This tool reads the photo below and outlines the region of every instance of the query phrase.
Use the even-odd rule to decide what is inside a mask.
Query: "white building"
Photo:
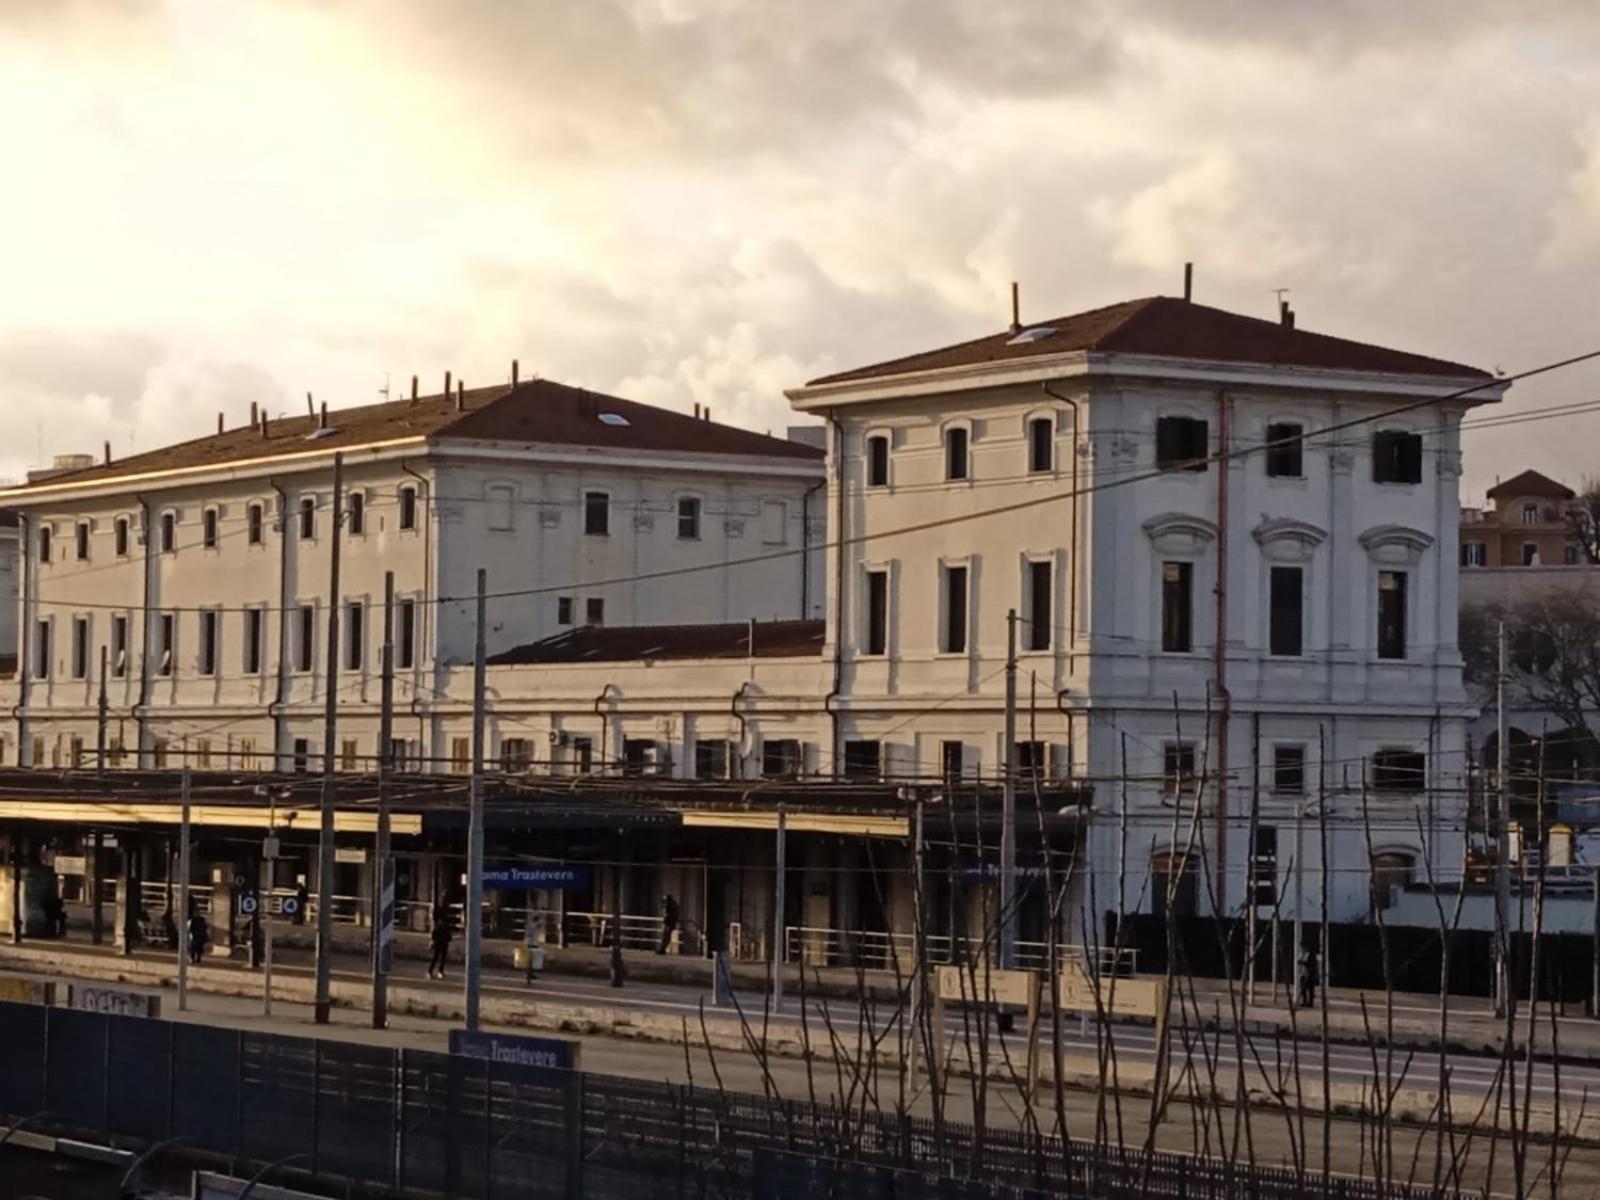
[[[811,447],[541,380],[269,421],[264,415],[202,439],[53,477],[4,494],[19,514],[25,544],[15,762],[39,766],[79,764],[96,747],[102,686],[112,761],[167,766],[167,750],[187,745],[197,765],[302,768],[319,755],[330,604],[339,606],[339,706],[349,714],[339,754],[353,766],[374,757],[384,573],[394,573],[398,698],[421,727],[407,748],[414,760],[448,757],[454,742],[438,724],[461,703],[449,690],[452,666],[473,659],[475,572],[486,568],[491,600],[486,638],[490,655],[582,625],[797,619],[822,610],[819,559],[823,454]],[[330,588],[334,544],[333,461],[342,454],[344,503],[337,595]]]
[[[0,509],[0,662],[7,671],[14,670],[18,641],[17,635],[18,555],[18,518],[11,510]]]

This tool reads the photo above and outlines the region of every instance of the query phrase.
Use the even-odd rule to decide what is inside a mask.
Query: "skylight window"
[[[1022,345],[1045,339],[1055,335],[1058,331],[1055,327],[1047,326],[1038,326],[1023,330],[1008,340],[1006,345]]]
[[[627,418],[619,414],[611,412],[601,412],[598,417],[601,422],[611,426],[628,426],[630,423]]]

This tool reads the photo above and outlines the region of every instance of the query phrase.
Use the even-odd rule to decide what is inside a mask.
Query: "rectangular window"
[[[1026,570],[1027,593],[1024,612],[1026,617],[1024,644],[1029,651],[1044,651],[1050,648],[1052,641],[1053,577],[1052,564],[1048,561],[1029,561]]]
[[[347,738],[341,740],[340,747],[339,770],[343,772],[355,772],[358,768],[358,739]]]
[[[867,589],[866,600],[866,626],[863,653],[867,655],[884,655],[887,650],[888,602],[888,573],[884,571],[867,571],[866,576]]]
[[[402,668],[412,668],[415,661],[417,603],[411,599],[402,599],[398,606],[399,623],[397,653],[397,665]]]
[[[247,541],[249,545],[260,545],[263,541],[264,512],[263,507],[260,503],[251,503],[246,509],[247,521]]]
[[[73,618],[73,637],[71,659],[72,678],[82,680],[88,678],[90,649],[89,640],[90,626],[88,617],[78,616]]]
[[[88,560],[90,556],[90,527],[88,522],[80,521],[75,525],[75,556],[77,560],[82,561]]]
[[[1522,523],[1526,525],[1533,525],[1539,523],[1539,509],[1537,504],[1530,503],[1523,506],[1522,513]]]
[[[964,766],[964,742],[947,740],[940,743],[940,767],[941,777],[946,787],[953,787],[958,785],[963,776]]]
[[[1575,544],[1569,543],[1564,546],[1564,564],[1569,566],[1580,565],[1581,562],[1580,547]]]
[[[680,497],[677,502],[677,537],[681,540],[698,540],[701,535],[701,501],[694,497]]]
[[[574,737],[571,742],[572,752],[572,763],[577,773],[587,774],[593,771],[594,747],[593,739],[586,737]]]
[[[514,489],[511,485],[495,484],[486,487],[486,500],[488,523],[488,529],[495,531],[510,531],[514,529]]]
[[[889,481],[890,441],[889,436],[880,434],[867,437],[867,487],[886,487]]]
[[[762,742],[762,773],[765,778],[797,778],[802,771],[801,743],[795,739],[767,739]]]
[[[1538,565],[1539,561],[1538,547],[1536,543],[1524,542],[1521,547],[1521,565],[1525,566]]]
[[[166,552],[174,552],[176,548],[176,513],[166,512],[161,515],[161,551]]]
[[[217,510],[213,508],[206,508],[202,514],[202,525],[203,547],[209,549],[217,549],[219,519]]]
[[[779,500],[765,500],[762,505],[761,515],[762,521],[762,539],[764,545],[784,545],[787,541],[788,508],[786,502]]]
[[[49,619],[40,619],[36,625],[35,650],[35,676],[40,679],[49,679],[51,672],[51,625]]]
[[[175,668],[176,636],[176,613],[160,613],[158,619],[158,635],[157,642],[158,664],[158,674],[162,676],[171,676]]]
[[[312,605],[302,605],[297,610],[296,669],[301,672],[311,672],[314,663],[315,611]]]
[[[84,764],[84,739],[80,736],[74,735],[69,738],[69,763],[72,768],[81,768]]]
[[[585,625],[597,627],[604,625],[604,598],[587,598],[585,607],[586,617]]]
[[[730,774],[729,767],[731,759],[730,744],[727,740],[701,739],[695,742],[695,778],[713,780],[728,778]]]
[[[1193,742],[1165,743],[1163,750],[1163,792],[1169,798],[1179,798],[1192,790],[1196,779],[1196,751]]]
[[[1419,434],[1393,430],[1382,430],[1373,433],[1373,478],[1376,483],[1419,484],[1422,476],[1422,440]]]
[[[609,495],[603,492],[586,492],[584,496],[584,533],[588,536],[604,537],[609,535]]]
[[[1207,420],[1187,417],[1169,416],[1158,418],[1156,429],[1156,465],[1158,469],[1198,472],[1206,472],[1209,443],[1209,428]]]
[[[501,759],[502,769],[508,772],[529,771],[533,764],[533,744],[530,738],[504,738],[501,744]]]
[[[309,540],[315,537],[315,518],[316,502],[314,497],[305,497],[300,500],[299,509],[299,537],[304,540]]]
[[[364,604],[359,601],[347,601],[345,609],[345,666],[347,670],[356,671],[361,670],[364,659]]]
[[[451,743],[450,765],[452,773],[459,774],[468,774],[471,770],[471,743],[469,737],[454,737]]]
[[[1425,788],[1426,758],[1422,752],[1394,749],[1375,751],[1372,759],[1371,780],[1373,788],[1380,791],[1399,792],[1420,792]]]
[[[164,770],[168,768],[169,744],[167,739],[158,738],[153,741],[152,748],[152,767],[157,770]]]
[[[1403,660],[1407,653],[1407,573],[1383,570],[1378,576],[1377,649],[1379,659]]]
[[[573,624],[574,618],[574,602],[572,597],[568,596],[558,597],[557,621],[558,625],[569,626]]]
[[[1303,573],[1301,567],[1271,567],[1269,578],[1270,605],[1269,614],[1269,653],[1275,656],[1301,656],[1303,649]]]
[[[113,675],[120,678],[126,676],[128,668],[128,647],[129,617],[123,614],[114,614],[111,620],[111,642],[110,647],[111,669]]]
[[[265,635],[265,610],[253,607],[244,612],[243,672],[250,675],[261,673]]]
[[[1027,741],[1015,743],[1015,763],[1017,779],[1027,787],[1046,779],[1047,765],[1047,744],[1040,741]]]
[[[946,566],[943,572],[944,625],[940,648],[946,653],[964,653],[967,648],[968,618],[968,569],[964,566]]]
[[[1268,423],[1266,430],[1266,472],[1269,477],[1288,478],[1303,478],[1303,427],[1297,423]]]
[[[38,556],[41,563],[47,564],[51,561],[52,541],[52,528],[47,525],[41,525],[38,532]]]
[[[255,739],[250,737],[242,737],[238,744],[238,765],[243,770],[254,770],[257,766]]]
[[[219,613],[213,610],[206,610],[199,614],[200,622],[199,672],[205,676],[216,675],[218,660],[218,637]]]
[[[417,489],[412,486],[403,486],[399,491],[399,505],[398,522],[400,530],[414,530],[417,526]]]
[[[1277,902],[1278,850],[1277,828],[1268,826],[1261,826],[1256,829],[1251,870],[1252,886],[1252,902],[1258,908],[1272,908]]]
[[[654,775],[658,773],[660,753],[658,744],[654,740],[625,738],[623,744],[623,762],[624,774],[632,776]]]
[[[358,490],[352,490],[347,497],[347,505],[346,522],[348,535],[359,536],[365,534],[365,519],[366,499],[365,492]]]
[[[954,427],[946,430],[944,435],[945,451],[945,479],[953,481],[964,480],[969,477],[969,431],[964,427]]]
[[[119,557],[128,556],[130,543],[129,532],[129,520],[125,517],[117,517],[114,524],[114,552]]]
[[[195,748],[196,768],[202,770],[207,770],[211,768],[211,744],[210,739],[202,738],[196,740]]]
[[[1460,566],[1465,567],[1482,567],[1486,565],[1486,544],[1481,542],[1462,542],[1460,548]]]
[[[309,770],[310,740],[305,738],[295,738],[293,744],[292,769],[295,773],[305,773]]]
[[[878,779],[882,772],[880,743],[875,740],[846,740],[844,748],[844,775],[848,778],[857,778]]]
[[[1301,795],[1305,793],[1306,779],[1305,748],[1297,745],[1280,745],[1273,748],[1272,789],[1274,793],[1282,795]]]
[[[1170,653],[1192,651],[1192,585],[1193,565],[1187,562],[1164,562],[1162,568],[1162,651]]]
[[[1035,473],[1048,472],[1053,469],[1054,433],[1054,420],[1050,418],[1034,418],[1028,424],[1029,456],[1029,471]]]

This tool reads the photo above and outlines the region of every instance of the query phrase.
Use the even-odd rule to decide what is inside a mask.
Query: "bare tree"
[[[1584,479],[1578,496],[1567,505],[1566,513],[1570,531],[1577,540],[1588,563],[1600,565],[1600,477],[1590,476]]]

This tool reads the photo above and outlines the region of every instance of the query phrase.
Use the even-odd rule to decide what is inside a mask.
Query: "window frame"
[[[703,502],[700,496],[689,494],[680,494],[675,499],[674,513],[675,511],[676,541],[699,541],[702,537]]]
[[[342,614],[344,626],[342,630],[343,670],[350,672],[361,672],[365,666],[366,611],[367,606],[364,600],[357,598],[346,598]]]
[[[762,544],[768,546],[782,546],[788,544],[789,505],[787,500],[779,498],[766,498],[761,501],[758,516],[761,530]],[[776,526],[769,528],[769,514],[774,512],[778,513]]]
[[[886,747],[882,739],[864,738],[853,738],[844,740],[840,776],[846,779],[881,780],[885,777]]]
[[[126,678],[129,667],[128,659],[130,639],[131,621],[128,613],[112,613],[109,634],[110,675],[114,678]]]
[[[1196,742],[1190,740],[1162,742],[1162,796],[1168,800],[1179,800],[1198,779],[1198,754]]]
[[[292,662],[293,673],[308,674],[314,671],[316,666],[316,605],[301,603],[296,606],[294,654]]]
[[[36,551],[38,562],[44,565],[51,564],[53,551],[53,526],[49,523],[41,522],[38,528]]]
[[[596,489],[585,489],[583,493],[583,532],[586,537],[608,538],[610,534],[610,516],[612,497],[608,491]],[[597,513],[599,517],[598,523],[596,519]]]
[[[887,657],[890,643],[890,572],[887,566],[869,566],[864,567],[863,598],[860,652],[863,657]]]
[[[516,528],[517,489],[514,484],[502,481],[490,481],[484,485],[485,523],[487,531],[495,533],[514,533]]]
[[[264,544],[265,538],[265,505],[260,501],[250,501],[246,507],[247,546],[260,546]]]
[[[878,489],[891,487],[891,472],[893,441],[892,434],[885,430],[871,430],[866,433],[864,447],[864,487]],[[881,463],[878,449],[881,445]]]
[[[557,601],[557,608],[556,625],[563,627],[570,627],[574,625],[575,611],[575,601],[573,596],[558,596]]]
[[[162,512],[160,520],[160,551],[164,554],[177,553],[177,532],[178,516],[175,510],[168,509]]]
[[[131,519],[125,515],[119,515],[114,520],[113,526],[114,542],[114,556],[120,558],[129,556],[132,543],[131,532]]]
[[[1025,558],[1023,565],[1023,590],[1021,611],[1024,621],[1023,651],[1029,653],[1047,653],[1055,644],[1054,625],[1056,573],[1054,555],[1038,555]],[[1044,612],[1041,620],[1039,613],[1041,599]],[[1041,574],[1044,582],[1042,597],[1040,586]]]
[[[1301,659],[1305,657],[1306,573],[1304,566],[1293,564],[1271,563],[1268,569],[1268,597],[1267,648],[1270,658]],[[1294,578],[1292,617],[1292,628],[1279,628],[1279,578],[1287,579],[1291,574]],[[1288,648],[1291,632],[1293,649]],[[1290,610],[1284,610],[1286,618]]]
[[[1276,796],[1306,796],[1308,749],[1303,743],[1274,743],[1270,769],[1272,773],[1269,791]]]
[[[605,601],[604,597],[586,597],[585,602],[585,627],[603,628],[605,624],[605,618],[604,611]]]
[[[397,602],[397,626],[395,642],[396,669],[411,669],[415,668],[418,639],[417,615],[420,610],[415,597],[402,597]]]
[[[74,525],[74,537],[75,557],[76,561],[90,561],[90,537],[92,528],[90,520],[80,519]]]
[[[1409,626],[1410,620],[1409,571],[1385,568],[1377,571],[1374,649],[1378,660],[1388,662],[1405,662],[1409,655]],[[1398,643],[1386,637],[1385,595],[1388,590],[1399,595]],[[1387,576],[1399,581],[1396,588],[1386,589],[1383,582]]]
[[[213,677],[218,674],[220,667],[220,612],[215,609],[202,609],[199,614],[199,643],[197,647],[197,673],[204,677]]]
[[[1427,755],[1425,751],[1402,746],[1387,746],[1374,749],[1370,757],[1368,781],[1373,791],[1388,794],[1419,795],[1427,790]]]
[[[1057,422],[1054,414],[1034,414],[1025,420],[1024,433],[1027,450],[1027,475],[1047,475],[1056,472],[1056,446]]]
[[[312,495],[299,497],[297,503],[297,540],[302,541],[314,541],[317,536],[317,523],[316,518],[317,498]]]
[[[208,550],[217,550],[220,542],[220,512],[216,506],[207,506],[202,511],[202,548]]]
[[[402,484],[397,490],[397,529],[401,532],[415,532],[418,524],[418,487],[413,484]]]
[[[1424,452],[1421,433],[1410,429],[1395,427],[1374,430],[1371,445],[1372,463],[1372,479],[1375,484],[1391,486],[1419,486],[1422,481]]]
[[[1209,470],[1210,444],[1210,424],[1208,419],[1184,413],[1167,413],[1157,415],[1155,426],[1154,466],[1161,472],[1203,474]]]
[[[265,654],[266,611],[264,607],[257,606],[244,609],[242,614],[243,626],[241,672],[248,676],[261,674],[264,668]]]
[[[969,482],[973,479],[972,462],[972,429],[969,422],[960,421],[947,424],[941,430],[940,444],[943,472],[943,481],[948,482]],[[956,449],[959,441],[959,455]]]
[[[367,497],[365,489],[356,488],[349,491],[346,496],[345,531],[349,537],[364,537],[366,533]]]
[[[971,642],[971,573],[969,559],[941,561],[939,565],[938,652],[943,655],[964,656],[969,653]]]
[[[1182,559],[1166,559],[1160,561],[1160,641],[1162,654],[1192,654],[1195,650],[1195,610],[1194,595],[1195,565],[1193,561]],[[1171,608],[1171,600],[1180,593],[1171,590],[1175,584],[1181,584],[1181,607],[1176,609]],[[1169,568],[1175,571],[1179,578],[1175,580],[1169,578]]]
[[[75,680],[88,680],[90,672],[91,624],[89,615],[75,614],[73,618],[70,670],[71,678]]]
[[[1520,565],[1524,567],[1539,565],[1539,546],[1537,542],[1523,541],[1521,545]]]
[[[1304,464],[1304,447],[1305,425],[1299,420],[1271,420],[1265,426],[1264,470],[1267,477],[1274,479],[1305,480]]]
[[[178,635],[177,624],[177,613],[170,611],[158,612],[157,623],[157,677],[168,678],[176,675],[176,665]]]
[[[1487,560],[1487,542],[1466,540],[1461,542],[1459,567],[1463,568],[1472,569],[1485,567]]]

